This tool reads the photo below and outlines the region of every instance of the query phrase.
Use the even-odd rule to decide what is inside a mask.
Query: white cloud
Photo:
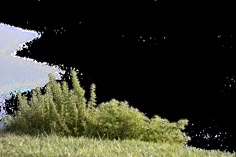
[[[32,59],[26,58],[22,58],[15,55],[18,50],[23,48],[26,43],[33,40],[41,38],[41,34],[37,32],[29,30],[24,30],[20,28],[15,27],[0,23],[0,81],[0,93],[8,93],[12,91],[23,89],[33,88],[43,86],[48,82],[48,73],[54,73],[57,78],[59,78],[58,71],[63,72],[63,71],[56,67],[52,67],[44,63],[40,63]]]

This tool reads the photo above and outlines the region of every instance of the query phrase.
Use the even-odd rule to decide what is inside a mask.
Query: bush
[[[146,141],[163,142],[173,143],[186,144],[190,139],[189,137],[185,135],[182,131],[188,123],[188,121],[183,119],[184,120],[180,120],[176,123],[170,122],[166,119],[163,119],[156,115],[152,118],[151,118],[149,126],[145,132],[143,136],[142,140]]]
[[[14,118],[10,118],[4,119],[8,124],[5,130],[10,131],[16,131],[22,133],[38,134],[39,133],[53,133],[63,135],[71,135],[75,136],[82,135],[84,128],[83,124],[85,113],[85,103],[84,90],[81,88],[80,83],[76,76],[76,72],[72,70],[71,74],[73,89],[69,90],[67,83],[63,81],[62,85],[56,82],[55,77],[49,73],[49,82],[46,87],[46,91],[43,95],[38,87],[32,93],[32,100],[29,102],[27,102],[26,98],[21,96],[21,93],[18,93],[18,102],[19,110]]]
[[[180,120],[176,123],[170,122],[166,119],[163,119],[156,115],[151,120],[144,115],[143,113],[132,107],[129,107],[128,102],[120,102],[114,99],[108,102],[100,104],[98,107],[93,109],[88,112],[88,116],[87,127],[85,134],[90,137],[94,137],[114,139],[137,139],[137,140],[168,143],[173,143],[186,144],[190,139],[182,131],[189,122],[186,120]]]
[[[149,122],[149,120],[143,113],[132,107],[129,107],[128,102],[120,102],[114,99],[110,101],[105,103],[100,104],[97,108],[89,111],[88,114],[87,128],[85,134],[91,137],[103,137],[111,139],[139,139],[144,132]]]
[[[46,87],[44,95],[38,87],[32,93],[32,98],[29,102],[25,97],[18,93],[18,103],[19,109],[13,118],[8,116],[4,121],[8,123],[4,131],[13,131],[18,133],[39,134],[55,134],[65,136],[85,136],[98,138],[119,139],[136,139],[145,141],[162,142],[167,142],[185,144],[189,139],[182,131],[187,124],[187,120],[181,120],[176,123],[171,123],[167,120],[156,116],[151,119],[147,118],[144,114],[137,109],[130,107],[126,101],[121,102],[114,99],[108,102],[97,105],[95,90],[96,86],[92,83],[91,88],[90,98],[88,102],[86,101],[84,88],[82,88],[74,70],[72,70],[71,73],[72,85],[72,89],[68,89],[68,85],[65,81],[61,84],[57,83],[53,75],[49,74],[49,82]]]

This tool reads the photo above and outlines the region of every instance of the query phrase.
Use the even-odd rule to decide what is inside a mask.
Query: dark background
[[[107,101],[112,98],[129,101],[132,106],[136,107],[150,117],[156,114],[175,122],[180,118],[186,118],[190,120],[190,124],[186,131],[192,138],[190,145],[208,149],[235,150],[234,113],[235,98],[236,94],[234,78],[236,77],[235,60],[233,56],[232,42],[233,26],[233,6],[231,1],[205,1],[170,1],[166,0],[114,1],[80,1],[28,0],[16,1],[10,0],[1,3],[0,22],[24,28],[43,32],[41,39],[32,43],[30,49],[21,51],[16,55],[29,57],[44,62],[57,65],[62,64],[66,67],[74,67],[80,70],[80,78],[84,88],[88,89],[91,83],[96,83],[97,89],[98,102]],[[204,138],[209,133],[212,138]],[[219,138],[213,137],[220,134]]]

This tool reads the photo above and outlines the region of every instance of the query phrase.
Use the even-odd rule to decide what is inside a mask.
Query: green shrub
[[[75,72],[71,72],[71,74],[73,89],[69,90],[67,83],[63,81],[62,85],[56,82],[55,77],[49,73],[49,82],[46,87],[46,93],[42,94],[39,88],[32,91],[32,101],[27,103],[26,98],[21,96],[21,93],[18,93],[18,102],[19,110],[14,118],[8,118],[4,120],[8,124],[5,130],[10,131],[17,131],[17,132],[34,134],[43,133],[54,133],[62,135],[73,135],[75,136],[82,135],[84,128],[83,122],[85,118],[83,118],[85,114],[85,105],[84,90],[80,86],[79,80],[76,77]]]
[[[105,103],[100,104],[97,108],[89,111],[88,114],[87,128],[85,134],[89,136],[96,137],[103,137],[111,139],[137,139],[141,137],[141,136],[145,130],[148,124],[149,120],[143,113],[134,108],[129,106],[127,102],[120,102],[114,99],[110,101]]]
[[[166,119],[163,119],[156,115],[150,120],[150,124],[149,126],[145,132],[143,138],[141,139],[145,141],[164,142],[175,143],[186,144],[190,139],[189,137],[185,135],[182,131],[188,123],[188,121],[183,119],[184,120],[180,120],[176,123],[170,122]]]
[[[171,123],[167,120],[156,116],[151,119],[147,118],[144,114],[137,109],[130,107],[126,101],[121,102],[114,99],[108,102],[97,105],[95,89],[97,87],[93,84],[91,85],[90,98],[88,102],[86,101],[84,89],[81,87],[75,71],[71,70],[72,88],[70,91],[66,82],[61,83],[57,83],[53,75],[49,74],[49,83],[47,84],[45,93],[43,95],[39,87],[32,91],[32,98],[30,102],[27,102],[27,98],[18,93],[18,100],[19,110],[17,112],[15,117],[8,117],[4,120],[7,124],[6,131],[12,131],[20,133],[37,134],[56,134],[60,135],[96,137],[112,139],[136,139],[145,141],[162,142],[185,144],[189,139],[182,131],[187,124],[187,120],[181,120],[176,123]]]
[[[171,124],[167,119],[163,119],[158,116],[154,116],[151,120],[148,118],[141,112],[134,108],[129,106],[127,102],[120,102],[114,99],[110,101],[101,104],[96,108],[88,112],[88,118],[87,128],[85,134],[91,137],[99,137],[113,139],[134,139],[146,141],[169,143],[174,143],[185,144],[189,141],[189,137],[186,136],[182,131],[187,124],[188,120],[180,120],[176,123],[172,122]]]

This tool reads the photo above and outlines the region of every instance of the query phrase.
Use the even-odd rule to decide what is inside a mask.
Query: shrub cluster
[[[75,70],[71,70],[72,89],[69,89],[67,82],[58,83],[53,75],[49,73],[49,83],[47,84],[45,93],[42,93],[40,89],[36,88],[32,93],[32,99],[29,101],[19,93],[17,94],[18,100],[18,105],[19,109],[14,118],[10,117],[6,117],[4,120],[7,124],[5,131],[12,131],[20,133],[37,134],[55,134],[65,136],[84,136],[97,138],[120,139],[134,139],[146,141],[161,142],[170,142],[182,144],[186,144],[190,139],[182,132],[188,122],[187,120],[180,120],[176,123],[172,123],[165,119],[160,118],[158,115],[150,119],[137,109],[130,106],[126,101],[122,102],[112,99],[111,101],[98,104],[96,101],[95,84],[91,84],[90,97],[88,102],[85,97],[85,91],[81,86]]]

